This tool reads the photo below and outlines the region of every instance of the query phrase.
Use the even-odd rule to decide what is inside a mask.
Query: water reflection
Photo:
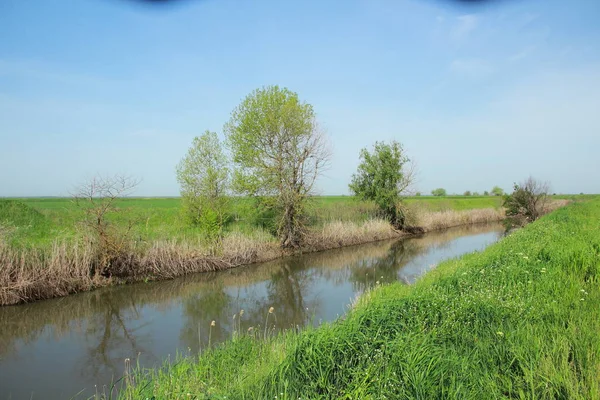
[[[124,358],[139,359],[143,365],[152,366],[176,351],[195,354],[208,346],[209,332],[212,344],[231,338],[235,328],[245,331],[250,327],[264,327],[268,307],[275,307],[274,317],[269,320],[269,328],[281,329],[332,320],[345,312],[347,304],[359,293],[376,284],[400,280],[410,283],[441,260],[485,247],[502,235],[502,225],[485,225],[444,231],[409,240],[380,242],[311,254],[216,273],[200,274],[170,281],[108,288],[78,295],[26,305],[0,308],[0,398],[29,398],[33,391],[33,398],[68,398],[86,387],[88,395],[94,393],[94,385],[101,386],[122,375]],[[243,319],[238,320],[239,312],[244,309]],[[210,325],[213,320],[217,323],[211,330]]]

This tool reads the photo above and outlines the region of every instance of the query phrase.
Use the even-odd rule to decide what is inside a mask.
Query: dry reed
[[[464,225],[494,222],[500,221],[505,218],[505,213],[503,209],[485,208],[483,209],[476,209],[459,211],[449,210],[433,212],[423,212],[420,210],[414,210],[415,214],[412,217],[418,226],[422,227],[426,232]]]
[[[398,237],[399,233],[393,230],[389,223],[382,219],[373,219],[360,224],[354,222],[340,221],[334,221],[327,224],[319,231],[313,231],[309,237],[308,247],[314,251],[322,250],[353,245]]]
[[[0,239],[0,305],[8,305],[63,296],[107,285],[113,282],[168,279],[193,273],[216,271],[253,263],[267,261],[301,252],[312,252],[405,236],[410,234],[396,231],[385,220],[373,219],[360,224],[355,222],[335,221],[326,224],[322,229],[310,231],[304,247],[295,251],[281,250],[274,238],[262,230],[249,234],[234,231],[228,234],[218,243],[210,245],[194,242],[158,241],[144,248],[134,248],[125,256],[126,264],[120,267],[118,276],[107,277],[92,273],[95,253],[91,245],[83,242],[57,242],[48,250],[28,249],[14,249]],[[464,225],[468,225],[502,220],[505,216],[504,210],[487,208],[462,211],[450,211],[428,212],[421,209],[410,209],[410,224],[420,226],[426,232]],[[547,205],[546,212],[568,204],[567,200],[555,200]]]
[[[49,251],[34,249],[13,249],[4,243],[0,242],[0,305],[5,305],[62,296],[92,289],[109,283],[110,279],[101,279],[90,275],[89,271],[93,261],[93,253],[90,247],[80,243],[70,244],[66,242],[56,242]]]
[[[565,206],[572,202],[570,201],[572,200],[562,199],[552,199],[544,204],[542,211],[542,215],[553,211],[557,209]]]

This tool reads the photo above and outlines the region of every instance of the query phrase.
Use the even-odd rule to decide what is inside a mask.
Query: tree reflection
[[[209,330],[211,335],[211,340],[213,343],[222,341],[229,337],[229,332],[233,330],[229,322],[235,312],[232,309],[233,300],[232,296],[225,291],[225,287],[221,284],[216,283],[205,287],[201,291],[189,296],[184,300],[183,307],[183,313],[186,320],[180,334],[180,339],[193,353],[197,353],[203,348],[208,347],[208,342]],[[216,321],[215,326],[211,328],[211,321]]]
[[[356,292],[362,292],[380,283],[388,283],[398,281],[398,270],[409,261],[420,253],[424,252],[427,249],[419,245],[418,241],[412,240],[395,241],[389,248],[385,255],[375,258],[367,258],[359,260],[349,266],[351,273],[349,279],[352,283],[353,287]]]
[[[277,310],[278,327],[283,328],[295,327],[298,326],[303,327],[308,321],[308,312],[309,308],[314,308],[315,298],[310,304],[306,304],[305,300],[309,287],[313,280],[313,274],[308,270],[309,266],[302,262],[288,260],[281,263],[280,268],[272,274],[271,279],[268,284],[268,302]]]
[[[81,374],[86,378],[94,380],[109,375],[117,378],[123,375],[123,363],[125,358],[135,359],[141,354],[147,355],[145,346],[140,343],[150,342],[148,332],[144,332],[144,328],[148,323],[141,323],[140,304],[139,299],[134,292],[121,292],[119,296],[114,296],[111,291],[98,293],[96,297],[97,307],[102,310],[88,318],[83,334],[86,345],[86,356],[79,360]]]
[[[307,323],[309,310],[314,310],[319,300],[314,296],[307,302],[306,297],[314,278],[306,262],[293,259],[274,261],[265,267],[269,269],[264,280],[250,282],[244,285],[227,287],[216,285],[204,287],[202,291],[188,297],[184,301],[183,310],[185,322],[179,338],[194,354],[207,347],[210,339],[212,345],[232,337],[234,332],[245,333],[249,327],[264,327],[267,313],[270,307],[275,307],[274,317],[268,321],[269,329],[276,328],[277,330],[298,326],[302,327]],[[214,319],[216,325],[211,328],[211,323]],[[239,317],[242,309],[244,310],[243,316]]]

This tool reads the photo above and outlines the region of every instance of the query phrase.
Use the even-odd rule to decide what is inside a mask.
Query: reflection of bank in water
[[[370,243],[286,258],[224,271],[196,274],[172,280],[102,288],[95,291],[36,303],[0,308],[0,324],[3,328],[0,338],[0,354],[5,355],[13,351],[11,342],[17,338],[25,343],[33,341],[50,325],[53,335],[62,336],[77,328],[76,321],[93,316],[104,315],[103,321],[114,321],[119,325],[122,320],[139,315],[139,307],[151,305],[158,310],[168,307],[173,298],[192,297],[204,291],[210,293],[227,288],[243,287],[272,279],[292,282],[288,287],[290,293],[298,292],[292,288],[301,282],[293,282],[291,266],[297,272],[307,268],[319,268],[311,274],[334,282],[341,282],[353,276],[358,285],[357,290],[361,290],[360,283],[367,287],[378,280],[389,282],[396,279],[393,268],[402,266],[423,252],[435,248],[442,248],[459,237],[501,230],[498,225],[480,224],[430,233],[414,238]],[[119,315],[113,319],[107,318],[106,314]],[[345,274],[335,273],[341,269],[347,269]]]
[[[30,371],[47,366],[55,370],[56,385],[75,394],[81,389],[80,385],[90,388],[95,384],[109,382],[111,378],[121,376],[124,358],[136,359],[140,352],[142,365],[151,366],[177,351],[194,353],[208,345],[209,331],[213,344],[231,338],[235,329],[245,331],[250,327],[263,327],[267,310],[272,306],[276,310],[269,323],[278,329],[304,326],[308,323],[334,319],[343,313],[351,299],[377,282],[396,281],[405,269],[418,264],[431,265],[430,255],[447,258],[458,254],[452,243],[502,231],[500,226],[480,225],[427,234],[419,238],[385,241],[286,258],[224,271],[192,275],[167,281],[111,287],[67,297],[18,306],[0,308],[0,375],[19,374],[24,396],[28,393],[25,384],[29,384],[37,392],[47,392],[50,399],[54,382],[36,382]],[[57,351],[62,352],[63,363],[59,367],[50,355]],[[40,353],[22,358],[23,351],[38,348]],[[233,318],[242,308],[244,312],[241,322]],[[60,380],[62,375],[73,377],[70,382]],[[211,331],[210,324],[214,319],[216,323]],[[0,387],[5,385],[0,377]]]

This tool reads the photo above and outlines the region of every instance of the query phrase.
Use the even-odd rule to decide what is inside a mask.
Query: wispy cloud
[[[75,85],[88,85],[103,86],[114,82],[104,77],[73,71],[66,70],[56,65],[44,62],[40,62],[35,60],[19,59],[0,59],[0,79],[3,77],[55,82],[64,84]]]
[[[535,49],[535,47],[533,46],[529,46],[524,49],[511,55],[508,57],[508,61],[513,63],[524,59],[528,57],[532,54]]]
[[[479,58],[462,58],[453,60],[450,65],[450,70],[455,73],[459,75],[465,76],[471,78],[475,78],[480,79],[488,76],[494,72],[493,66],[487,61],[483,59]]]
[[[468,14],[456,17],[456,23],[452,30],[451,34],[451,38],[455,41],[459,42],[464,40],[470,36],[477,28],[480,20],[478,16],[474,14]]]
[[[530,13],[526,13],[521,17],[523,18],[519,21],[520,23],[520,27],[525,27],[533,22],[539,18],[541,16],[538,14]]]

